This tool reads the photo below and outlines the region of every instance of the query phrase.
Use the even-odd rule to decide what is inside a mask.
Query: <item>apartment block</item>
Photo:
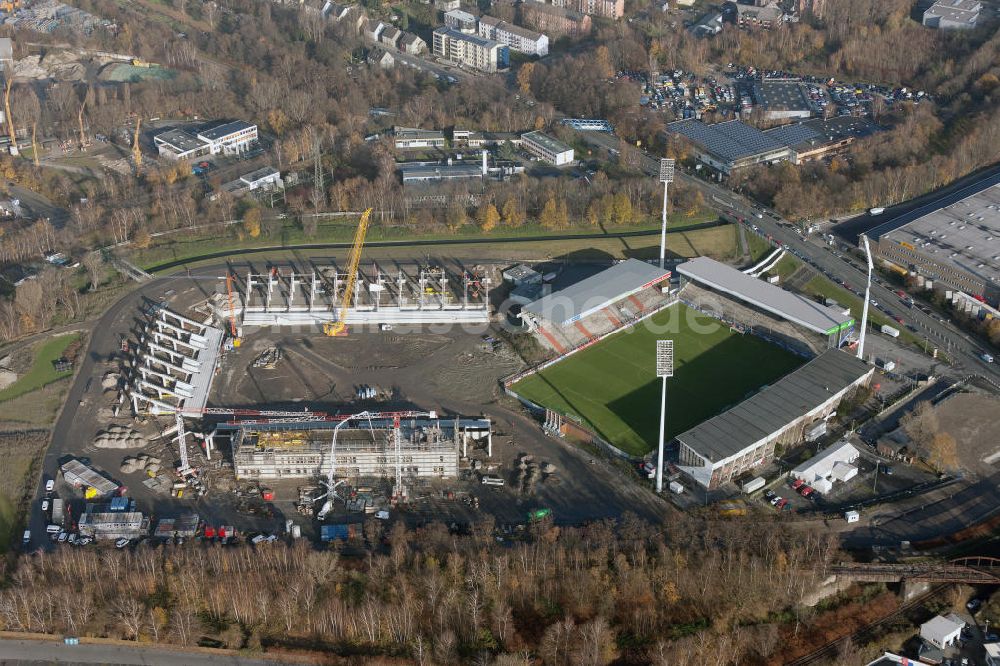
[[[509,47],[498,42],[475,35],[462,33],[452,28],[440,27],[433,31],[433,53],[444,59],[486,72],[495,72],[507,69],[509,65]]]
[[[496,41],[509,47],[512,51],[542,57],[548,54],[549,41],[546,35],[518,26],[510,24],[490,16],[481,16],[479,23],[479,36]]]

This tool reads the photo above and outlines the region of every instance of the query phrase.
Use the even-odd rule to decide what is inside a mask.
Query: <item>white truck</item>
[[[886,324],[881,326],[880,331],[884,334],[894,338],[898,338],[900,334],[899,330],[893,327]]]
[[[669,488],[673,493],[678,494],[682,494],[684,491],[684,486],[680,483],[676,481],[671,481],[669,484]]]
[[[62,525],[65,519],[64,508],[64,500],[60,498],[54,498],[52,501],[52,523]]]

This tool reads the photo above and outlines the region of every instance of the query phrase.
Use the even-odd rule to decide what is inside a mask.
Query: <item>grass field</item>
[[[34,359],[29,370],[12,384],[0,392],[0,402],[7,401],[43,387],[51,383],[72,375],[72,370],[60,373],[55,371],[52,362],[62,356],[70,344],[79,339],[79,334],[71,334],[57,337],[47,341],[34,350]]]
[[[603,438],[629,453],[640,455],[652,449],[657,441],[659,424],[660,383],[655,376],[655,340],[670,338],[675,340],[675,374],[668,382],[667,440],[742,400],[750,393],[786,374],[803,363],[803,359],[751,335],[737,335],[718,322],[680,304],[661,312],[634,328],[610,337],[598,344],[515,384],[513,390],[533,402],[579,418]]]

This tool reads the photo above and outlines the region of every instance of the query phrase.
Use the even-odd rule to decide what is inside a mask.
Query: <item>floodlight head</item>
[[[674,355],[673,340],[656,340],[656,372],[658,377],[672,377],[674,369]]]
[[[664,158],[660,160],[659,181],[669,183],[674,181],[674,173],[675,159]]]

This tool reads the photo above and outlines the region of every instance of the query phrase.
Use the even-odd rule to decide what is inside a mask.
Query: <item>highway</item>
[[[217,666],[221,664],[231,664],[235,666],[268,666],[286,663],[296,663],[262,659],[250,658],[243,655],[229,654],[219,651],[208,652],[186,651],[176,648],[156,648],[137,644],[133,646],[118,644],[90,644],[66,645],[62,642],[38,640],[0,639],[0,663],[35,664],[117,664],[159,666],[174,666],[181,663],[190,666]]]
[[[708,182],[678,169],[675,173],[678,180],[701,190],[707,205],[731,218],[741,217],[760,228],[762,232],[781,244],[830,279],[847,285],[850,290],[863,293],[867,279],[866,272],[849,257],[813,238],[799,234],[792,223],[783,219],[777,214],[720,185]],[[987,364],[979,358],[983,345],[931,311],[926,312],[916,307],[910,308],[894,291],[876,275],[873,279],[871,296],[881,309],[887,308],[910,324],[917,328],[918,332],[950,357],[953,362],[952,370],[958,377],[973,374],[983,375],[995,383],[1000,383],[1000,371],[995,364]],[[620,145],[618,137],[602,132],[579,132],[580,136],[590,144],[606,149],[618,150]],[[639,165],[644,172],[652,176],[659,176],[659,159],[642,152]],[[948,200],[960,198],[972,185],[961,187],[944,195]],[[914,210],[922,210],[942,203],[927,203]],[[995,172],[986,177],[1000,179]]]

